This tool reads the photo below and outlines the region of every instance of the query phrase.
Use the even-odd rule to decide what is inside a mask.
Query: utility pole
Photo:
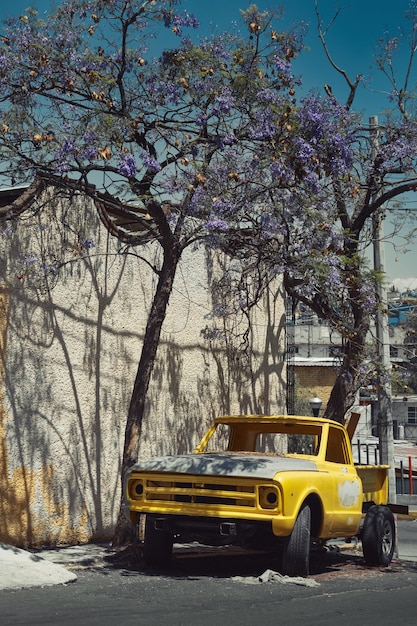
[[[391,364],[388,319],[387,293],[385,281],[385,252],[383,242],[384,231],[383,226],[383,209],[378,209],[373,215],[373,244],[374,270],[378,272],[381,278],[377,284],[376,294],[377,298],[376,331],[378,358],[381,372],[386,373],[379,376],[377,395],[377,418],[380,454],[380,463],[391,466],[388,472],[389,486],[389,503],[396,504],[396,484],[394,450],[394,440],[392,410],[392,394],[390,376]],[[371,153],[372,161],[377,156],[379,131],[377,115],[369,118],[370,130]],[[374,200],[378,192],[374,191]]]

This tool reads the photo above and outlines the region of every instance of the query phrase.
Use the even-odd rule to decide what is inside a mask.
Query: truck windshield
[[[240,422],[235,424],[219,423],[213,435],[207,443],[203,451],[207,453],[232,451],[239,452],[250,452],[272,454],[294,454],[317,455],[319,450],[322,429],[320,425],[302,424],[247,424]]]

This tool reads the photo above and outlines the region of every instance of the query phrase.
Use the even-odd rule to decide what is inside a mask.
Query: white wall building
[[[141,348],[143,334],[156,279],[148,264],[134,255],[120,254],[119,243],[106,231],[89,199],[79,196],[70,203],[58,200],[49,189],[14,221],[0,221],[0,541],[20,546],[82,542],[111,537],[120,504],[120,463],[126,417]],[[283,356],[285,320],[282,294],[278,285],[252,313],[249,331],[249,350],[244,356],[239,350],[241,338],[228,334],[227,342],[203,337],[202,331],[211,325],[213,273],[207,264],[207,250],[185,252],[176,277],[149,391],[138,456],[192,451],[213,416],[230,413],[283,412],[285,405],[285,365]],[[139,252],[147,260],[155,263],[159,250],[150,243]],[[219,319],[216,323],[238,329],[241,320]],[[57,258],[64,263],[57,277],[52,269]],[[51,282],[45,283],[45,265]]]

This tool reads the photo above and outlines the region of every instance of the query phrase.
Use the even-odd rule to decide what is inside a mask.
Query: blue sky
[[[356,109],[361,110],[366,116],[379,114],[385,106],[385,100],[380,91],[387,88],[372,66],[377,39],[387,31],[392,35],[398,35],[401,27],[406,29],[408,24],[403,18],[410,0],[319,0],[319,7],[325,25],[334,17],[337,7],[342,7],[341,12],[329,32],[328,39],[329,47],[338,66],[346,70],[352,78],[359,72],[370,79],[368,89],[361,89],[358,93]],[[303,77],[304,89],[321,88],[326,83],[331,85],[335,95],[343,101],[348,96],[343,82],[336,75],[327,62],[317,34],[317,22],[314,9],[314,0],[289,0],[283,3],[272,0],[257,0],[258,8],[264,9],[272,5],[284,6],[285,11],[282,23],[282,29],[290,28],[293,24],[302,20],[309,24],[308,32],[305,42],[308,49],[296,60],[296,72]],[[183,7],[196,15],[207,33],[217,28],[224,29],[234,20],[239,20],[239,9],[245,9],[252,3],[247,0],[182,0]],[[387,274],[391,280],[398,278],[408,279],[403,286],[411,285],[410,279],[415,277],[415,285],[417,289],[417,242],[411,245],[406,253],[394,249],[388,241],[385,248]],[[40,12],[47,11],[50,6],[49,0],[14,0],[13,2],[0,4],[0,16],[3,18],[9,15],[22,13],[29,5],[36,6]],[[400,56],[398,70],[405,69]],[[389,215],[386,221],[386,233],[389,229]],[[414,206],[417,212],[417,201]]]

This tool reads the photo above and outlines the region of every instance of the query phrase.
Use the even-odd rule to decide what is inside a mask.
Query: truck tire
[[[393,514],[387,506],[373,505],[368,511],[366,515],[361,533],[362,547],[365,562],[370,565],[388,566],[391,562],[394,552],[396,540],[395,522]]]
[[[173,534],[166,530],[157,530],[155,527],[155,520],[150,516],[146,516],[144,539],[144,561],[147,566],[163,566],[168,564],[171,559],[173,547]]]
[[[301,508],[296,520],[294,527],[291,534],[284,544],[282,566],[282,573],[289,576],[299,576],[306,577],[309,573],[310,549],[310,539],[311,509],[306,503]]]

